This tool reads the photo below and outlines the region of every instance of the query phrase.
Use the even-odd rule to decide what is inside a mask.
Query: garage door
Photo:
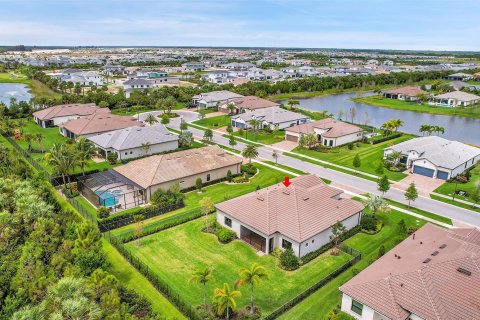
[[[449,176],[448,172],[442,171],[438,171],[437,173],[437,177],[438,179],[447,180],[448,178],[448,174]]]
[[[296,136],[286,134],[286,139],[287,141],[298,142],[298,137]]]
[[[413,174],[414,173],[425,176],[429,177],[433,177],[434,175],[434,170],[432,169],[427,168],[419,166],[414,166],[413,170]]]

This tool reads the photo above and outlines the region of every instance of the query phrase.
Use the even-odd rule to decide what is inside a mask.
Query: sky
[[[212,1],[178,0],[54,0],[0,0],[0,45],[79,46],[216,46],[243,47],[285,47],[379,49],[446,50],[480,51],[480,0],[395,0],[328,0],[305,1],[301,0],[216,0]]]

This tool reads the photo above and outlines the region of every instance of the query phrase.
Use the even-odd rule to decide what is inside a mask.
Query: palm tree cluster
[[[392,119],[382,124],[380,128],[385,131],[386,134],[389,135],[393,133],[398,131],[398,129],[404,125],[404,122],[400,119]]]
[[[420,126],[419,131],[420,133],[421,131],[422,135],[425,135],[425,133],[429,136],[433,134],[434,133],[440,134],[444,134],[445,133],[445,129],[444,127],[431,125],[424,124]]]
[[[238,289],[245,286],[249,287],[251,293],[250,304],[250,314],[254,314],[255,310],[254,301],[254,289],[264,280],[268,279],[268,275],[264,267],[257,263],[253,263],[250,268],[243,268],[239,270],[239,277],[234,284],[234,289],[232,289],[228,283],[224,283],[222,288],[214,288],[213,305],[218,316],[224,316],[228,319],[230,319],[231,313],[237,309],[237,304],[236,299],[242,296],[241,292]],[[214,269],[210,267],[196,269],[188,282],[195,284],[201,284],[203,288],[203,304],[206,310],[207,306],[207,283],[213,280],[213,275]]]

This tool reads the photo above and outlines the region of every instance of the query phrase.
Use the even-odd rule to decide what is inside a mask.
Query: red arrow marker
[[[283,183],[287,188],[290,184],[291,184],[289,180],[289,177],[285,177],[285,179]]]

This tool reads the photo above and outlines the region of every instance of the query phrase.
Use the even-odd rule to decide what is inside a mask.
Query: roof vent
[[[430,255],[435,256],[439,254],[439,251],[435,251]]]
[[[443,244],[438,248],[443,249],[447,247],[447,245],[445,244]]]
[[[310,199],[308,198],[310,197],[307,196],[303,197],[304,202],[305,201]]]
[[[257,199],[261,201],[264,201],[264,198],[260,196],[258,196]]]
[[[424,265],[426,263],[428,263],[432,260],[429,258],[428,258],[423,261]]]
[[[284,194],[289,195],[290,193],[290,191],[286,189],[283,191]]]
[[[463,268],[460,267],[458,268],[457,269],[458,272],[468,276],[471,276],[471,271],[467,270]]]

